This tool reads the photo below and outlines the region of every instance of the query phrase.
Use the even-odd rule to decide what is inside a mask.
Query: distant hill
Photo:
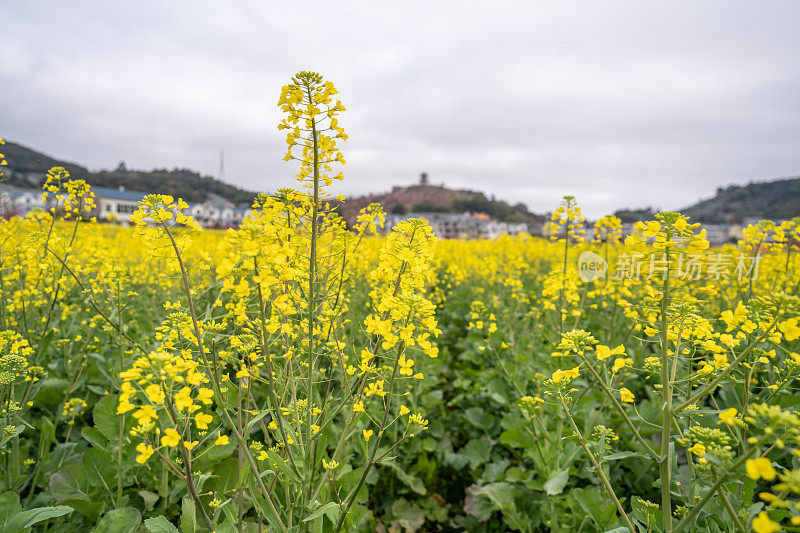
[[[740,223],[744,217],[756,217],[772,219],[786,219],[800,216],[800,178],[792,178],[763,182],[754,182],[744,186],[731,185],[725,188],[718,188],[715,196],[707,200],[701,201],[680,211],[696,221],[711,223]]]
[[[6,184],[25,188],[40,187],[47,172],[52,166],[61,166],[67,169],[73,177],[82,179],[89,173],[88,169],[76,164],[56,159],[13,142],[7,140],[1,147],[8,164],[3,170],[4,174],[3,180]]]
[[[456,190],[447,188],[442,185],[420,184],[405,187],[395,186],[391,192],[386,193],[347,198],[344,205],[340,206],[340,212],[345,219],[352,223],[361,209],[372,203],[380,203],[387,213],[401,214],[427,212],[458,213],[469,212],[486,214],[495,219],[506,222],[519,222],[531,225],[541,224],[544,216],[529,212],[526,204],[520,203],[512,205],[504,201],[488,198],[484,193],[468,190]]]
[[[626,208],[614,212],[614,216],[618,217],[623,223],[636,222],[642,220],[652,220],[655,214],[659,211],[650,207],[640,209],[632,209]]]
[[[9,165],[2,169],[5,175],[2,179],[5,184],[23,188],[40,187],[48,170],[54,166],[64,166],[74,179],[85,179],[90,185],[114,188],[124,187],[129,190],[167,194],[182,198],[192,203],[205,201],[210,194],[216,194],[236,204],[251,203],[256,194],[187,169],[156,169],[151,171],[129,170],[122,164],[115,169],[92,172],[80,165],[59,160],[16,143],[7,141],[1,148]]]
[[[800,216],[800,178],[791,178],[772,181],[754,182],[744,186],[733,185],[718,188],[714,197],[702,201],[678,211],[688,216],[695,222],[726,224],[737,224],[747,217],[756,217],[768,219],[787,219]],[[651,220],[658,210],[650,207],[643,209],[623,209],[613,213],[624,222],[634,222],[640,220]]]

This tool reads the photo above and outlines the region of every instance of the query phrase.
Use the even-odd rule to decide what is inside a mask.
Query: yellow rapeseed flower
[[[158,418],[155,409],[150,405],[145,405],[141,407],[134,413],[133,412],[133,416],[141,427],[151,422],[153,419]]]
[[[760,511],[756,518],[753,519],[752,525],[754,533],[778,533],[781,529],[779,523],[772,521],[764,511]]]
[[[738,414],[738,410],[735,408],[729,408],[719,414],[720,423],[732,424],[736,415]]]
[[[784,337],[787,342],[791,342],[795,340],[800,337],[800,327],[799,323],[800,319],[796,317],[782,322],[779,324],[778,329],[783,333]]]
[[[212,422],[213,418],[211,415],[199,412],[194,417],[196,425],[198,429],[204,429],[202,430],[208,429],[208,424]]]
[[[143,443],[137,444],[136,450],[140,453],[135,459],[137,463],[141,464],[145,463],[154,452],[153,446]]]
[[[625,349],[623,345],[620,345],[612,349],[610,347],[603,345],[598,345],[596,348],[596,356],[598,360],[605,360],[611,356],[622,355],[625,353]]]
[[[164,433],[160,440],[162,446],[173,447],[177,446],[180,442],[180,436],[178,432],[173,428],[167,428]]]
[[[165,396],[163,391],[159,385],[155,384],[149,384],[145,389],[145,394],[152,403],[159,405],[163,404]]]
[[[206,388],[199,388],[197,396],[197,400],[202,403],[208,405],[212,403],[212,398],[214,393],[212,389]]]
[[[191,388],[187,386],[183,386],[180,390],[174,397],[175,404],[176,408],[180,411],[186,409],[188,409],[193,406],[193,401],[191,397]]]
[[[621,401],[627,403],[634,403],[635,399],[634,395],[629,389],[625,388],[621,388],[620,391]]]
[[[748,476],[752,479],[757,480],[762,478],[768,481],[775,479],[777,473],[771,464],[770,460],[764,457],[747,460],[746,465],[746,471]]]
[[[571,369],[565,370],[556,370],[552,375],[552,382],[559,383],[565,380],[570,381],[580,376],[579,365]]]

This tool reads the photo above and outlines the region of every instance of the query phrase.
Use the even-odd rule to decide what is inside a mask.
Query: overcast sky
[[[112,168],[123,159],[129,168],[186,167],[217,176],[220,150],[225,150],[225,181],[261,192],[289,185],[295,169],[285,162],[277,98],[292,73],[302,69],[315,69],[335,83],[347,108],[340,121],[351,137],[341,148],[347,160],[343,193],[387,192],[394,184],[412,184],[423,169],[435,183],[475,189],[541,212],[551,209],[564,194],[574,194],[590,217],[625,207],[681,208],[713,194],[718,185],[800,175],[800,1],[707,1],[477,2],[376,2],[150,1],[122,2],[1,0],[0,19],[0,136],[93,169]]]

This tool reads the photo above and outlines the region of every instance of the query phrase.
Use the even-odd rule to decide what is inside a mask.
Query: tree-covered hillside
[[[760,217],[770,219],[787,219],[800,216],[800,178],[762,182],[756,182],[743,186],[732,185],[725,188],[720,187],[713,198],[699,202],[680,211],[696,221],[711,223],[739,223],[746,217]]]
[[[9,185],[26,188],[40,187],[48,170],[54,166],[63,166],[68,170],[73,178],[86,180],[90,185],[114,188],[124,187],[129,190],[167,194],[182,198],[189,202],[200,202],[206,200],[210,193],[216,194],[235,203],[250,203],[256,194],[188,169],[157,169],[149,171],[129,170],[121,164],[116,170],[92,172],[82,166],[57,159],[8,140],[2,149],[8,164],[4,169],[3,182]]]
[[[359,210],[371,203],[380,203],[387,213],[402,214],[418,212],[464,213],[462,212],[483,213],[497,220],[509,222],[521,222],[531,224],[542,223],[543,216],[530,212],[525,204],[519,203],[512,205],[504,201],[487,197],[483,192],[450,189],[444,186],[424,183],[405,187],[395,187],[391,192],[358,197],[348,198],[341,210],[347,221],[353,221]]]

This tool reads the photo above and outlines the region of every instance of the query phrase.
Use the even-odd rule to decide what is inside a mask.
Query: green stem
[[[311,129],[313,148],[313,200],[311,224],[311,233],[308,276],[308,292],[307,296],[308,304],[307,330],[308,340],[307,405],[308,412],[306,425],[305,460],[306,476],[309,480],[309,487],[303,491],[303,507],[306,507],[308,495],[315,471],[314,465],[316,458],[316,445],[312,446],[313,432],[313,418],[312,414],[314,406],[314,375],[316,364],[315,348],[316,304],[316,281],[319,199],[319,151],[316,127],[316,120],[311,116]],[[309,101],[313,105],[314,101],[312,97],[310,85],[306,83],[306,90]]]
[[[357,485],[349,497],[345,508],[340,510],[340,516],[334,531],[338,533],[341,529],[344,523],[345,518],[357,495],[363,485],[370,470],[374,463],[377,452],[385,427],[392,401],[392,394],[399,364],[399,359],[404,349],[404,344],[402,341],[398,346],[392,373],[386,397],[387,395],[386,405],[381,423],[367,463]]]
[[[722,500],[729,514],[736,525],[737,529],[740,533],[746,533],[746,530],[739,517],[732,506],[728,498],[725,493],[724,488],[721,484],[717,490],[717,492]]]
[[[670,447],[672,416],[672,383],[670,379],[670,365],[668,330],[669,326],[668,319],[670,283],[669,248],[665,248],[665,256],[666,270],[663,282],[663,291],[661,301],[661,374],[662,396],[662,419],[660,465],[661,501],[663,526],[665,532],[670,533],[673,529],[671,498],[671,451]]]
[[[616,409],[631,430],[638,441],[652,458],[657,459],[659,455],[648,443],[640,433],[635,426],[624,409],[610,389],[599,374],[589,362],[585,355],[580,355],[597,382],[601,387]]]
[[[601,466],[592,452],[587,445],[582,435],[569,411],[561,397],[560,404],[570,423],[575,434],[578,438],[579,443],[589,458],[609,495],[612,499],[617,509],[631,533],[636,533],[636,532],[625,511],[616,495],[614,490]]]

